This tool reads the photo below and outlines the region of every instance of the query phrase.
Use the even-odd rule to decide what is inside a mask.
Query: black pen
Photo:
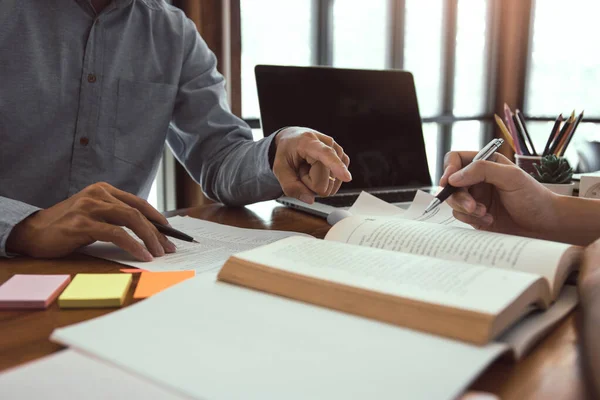
[[[480,160],[487,160],[501,147],[505,140],[496,138],[490,142],[473,158],[473,162]],[[441,192],[437,194],[435,198],[433,199],[424,212],[425,215],[430,212],[436,208],[450,196],[458,189],[448,183]]]
[[[152,221],[150,221],[157,229],[160,232],[167,236],[182,240],[187,242],[191,242],[198,243],[194,238],[186,234],[171,227]]]

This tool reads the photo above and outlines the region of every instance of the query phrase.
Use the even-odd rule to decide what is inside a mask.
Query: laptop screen
[[[343,148],[350,158],[350,170],[353,176],[352,182],[343,184],[342,190],[371,189],[404,186],[427,186],[431,184],[424,144],[421,122],[412,73],[401,71],[355,70],[320,67],[291,67],[258,65],[255,70],[263,131],[267,135],[285,126],[302,126],[311,128],[333,137]]]

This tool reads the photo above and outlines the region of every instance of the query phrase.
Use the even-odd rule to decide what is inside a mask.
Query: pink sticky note
[[[0,309],[43,309],[47,308],[70,282],[70,275],[28,275],[16,274],[3,284],[0,288]]]
[[[138,273],[147,272],[147,270],[138,268],[124,268],[120,269],[120,272],[127,273]]]

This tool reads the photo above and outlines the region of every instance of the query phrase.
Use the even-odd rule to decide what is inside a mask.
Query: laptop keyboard
[[[370,193],[374,196],[389,203],[409,202],[413,200],[416,194],[416,190],[407,190],[403,191]],[[336,196],[330,197],[317,197],[314,201],[324,204],[336,207],[344,207],[351,206],[359,196],[359,194],[337,194]]]

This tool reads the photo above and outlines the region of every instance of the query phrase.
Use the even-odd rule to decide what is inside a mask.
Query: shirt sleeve
[[[271,135],[257,142],[253,141],[251,129],[245,122],[231,113],[227,100],[224,77],[217,71],[217,60],[197,31],[192,22],[186,19],[184,29],[184,56],[177,97],[168,134],[167,141],[175,156],[183,165],[192,178],[201,185],[203,192],[210,198],[228,205],[242,205],[275,198],[283,193],[269,163],[269,150],[275,135]]]
[[[0,257],[7,257],[11,256],[6,251],[6,244],[8,237],[15,226],[33,213],[39,211],[40,208],[21,202],[0,196]]]

